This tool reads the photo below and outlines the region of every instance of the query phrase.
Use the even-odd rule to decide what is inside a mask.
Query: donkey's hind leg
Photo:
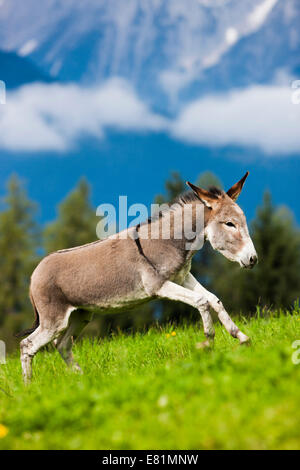
[[[43,315],[41,315],[42,310],[39,310],[40,320],[41,322],[37,329],[20,343],[21,356],[21,360],[24,382],[26,383],[30,382],[32,374],[32,359],[39,350],[41,348],[46,345],[58,336],[67,327],[70,314],[74,308],[69,306],[61,306],[60,308],[56,305],[54,310],[56,314],[55,321],[43,321]]]
[[[20,343],[21,355],[21,360],[24,383],[30,382],[32,375],[32,360],[33,358],[40,348],[48,344],[56,335],[55,330],[51,330],[44,328],[40,325],[37,329]]]
[[[67,330],[57,339],[56,346],[61,356],[69,367],[70,365],[74,371],[82,372],[80,367],[74,360],[72,352],[72,347],[74,342],[80,334],[86,325],[91,321],[93,314],[89,312],[79,309],[72,312],[69,320],[69,324]]]

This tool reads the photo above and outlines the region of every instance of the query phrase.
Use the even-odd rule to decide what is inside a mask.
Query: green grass
[[[74,354],[86,373],[82,376],[69,372],[56,351],[39,353],[34,360],[34,376],[30,386],[23,387],[20,364],[17,355],[9,357],[6,365],[0,366],[0,435],[8,434],[0,439],[0,449],[292,449],[300,449],[300,366],[292,363],[292,342],[300,338],[300,317],[298,309],[293,316],[284,314],[238,322],[244,332],[252,338],[252,347],[241,347],[217,324],[214,350],[200,350],[195,347],[196,343],[204,339],[199,325],[176,328],[176,336],[165,337],[172,331],[171,326],[162,330],[154,328],[147,333],[130,336],[121,335],[102,341],[84,340],[74,347]]]

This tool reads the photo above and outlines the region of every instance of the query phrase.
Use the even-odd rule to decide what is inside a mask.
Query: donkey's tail
[[[23,337],[28,335],[35,331],[36,329],[39,325],[40,321],[39,320],[39,314],[36,307],[33,297],[30,290],[29,294],[30,300],[32,304],[35,314],[35,320],[34,325],[30,328],[15,334],[14,336],[17,337]]]

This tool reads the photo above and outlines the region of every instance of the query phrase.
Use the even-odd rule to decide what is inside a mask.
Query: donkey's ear
[[[213,194],[208,191],[198,187],[189,182],[185,182],[193,191],[198,197],[204,205],[210,208],[212,208],[214,203],[220,198],[217,195]]]
[[[243,178],[229,189],[227,192],[227,195],[232,199],[235,201],[236,201],[238,197],[241,192],[245,182],[249,174],[249,172],[247,171]]]

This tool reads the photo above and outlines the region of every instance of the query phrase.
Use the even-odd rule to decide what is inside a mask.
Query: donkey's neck
[[[140,239],[149,241],[156,240],[156,247],[159,240],[161,242],[160,247],[166,251],[171,246],[182,253],[183,258],[188,259],[192,257],[203,246],[205,229],[209,216],[209,210],[198,199],[192,198],[184,199],[182,198],[167,209],[160,212],[146,223],[141,225],[139,229],[139,235]]]

